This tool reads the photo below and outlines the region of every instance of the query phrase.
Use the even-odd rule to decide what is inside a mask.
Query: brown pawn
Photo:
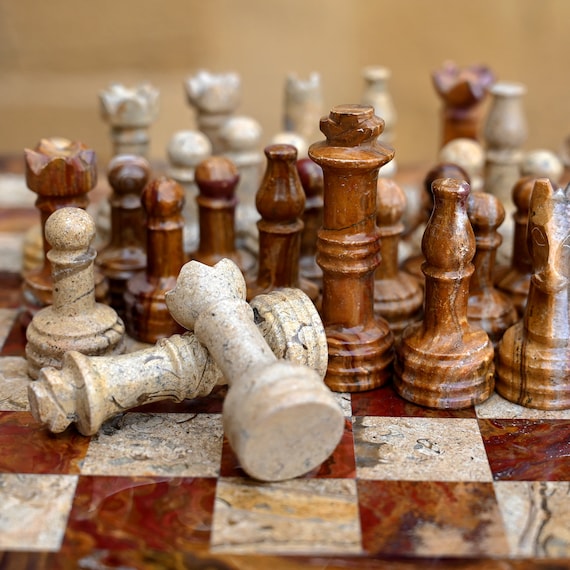
[[[486,331],[495,348],[506,330],[517,321],[517,312],[510,298],[493,286],[493,273],[497,250],[503,240],[497,229],[504,222],[505,210],[498,198],[485,192],[474,192],[468,197],[468,216],[475,234],[476,246],[476,252],[473,260],[474,272],[470,281],[470,289],[468,305],[468,318],[471,323],[479,326]]]
[[[40,212],[42,230],[40,235],[45,236],[45,224],[50,215],[58,209],[65,207],[77,207],[85,209],[89,203],[87,193],[93,189],[97,182],[97,170],[95,152],[81,143],[55,137],[41,140],[34,150],[25,149],[26,182],[29,189],[38,195],[35,205]],[[53,292],[52,269],[47,254],[51,247],[47,240],[43,238],[44,259],[43,266],[24,275],[23,296],[23,303],[30,317],[42,308],[53,303]],[[95,292],[98,301],[107,301],[108,285],[100,271],[95,272]]]
[[[528,249],[527,240],[527,229],[529,214],[529,209],[532,191],[536,179],[533,175],[520,178],[513,188],[512,197],[516,210],[513,215],[514,221],[514,232],[511,265],[499,274],[496,285],[498,289],[502,291],[510,297],[519,315],[523,316],[529,290],[532,271],[532,263]]]
[[[147,235],[146,239],[147,261],[146,271],[136,274],[128,281],[125,294],[126,324],[128,335],[142,342],[154,343],[158,340],[183,331],[182,327],[171,317],[165,302],[165,294],[175,287],[177,277],[184,262],[183,243],[183,219],[181,214],[184,201],[184,189],[170,178],[162,177],[150,182],[143,190],[141,201],[147,217],[146,225]]]
[[[444,409],[459,409],[481,403],[492,394],[494,383],[494,352],[492,343],[484,330],[469,324],[467,317],[469,281],[474,269],[471,261],[475,253],[475,238],[466,211],[469,186],[466,182],[454,179],[440,179],[433,182],[434,208],[423,237],[422,246],[426,261],[423,266],[425,277],[424,321],[410,325],[404,332],[397,350],[394,381],[396,389],[403,398],[420,405]]]
[[[570,329],[569,304],[570,281],[569,277],[570,257],[570,185],[565,189],[553,187],[548,179],[537,179],[534,185],[531,196],[528,230],[528,248],[532,261],[533,270],[528,299],[523,319],[507,330],[499,346],[497,369],[497,392],[512,402],[525,406],[546,410],[570,409]]]
[[[287,287],[301,288],[314,303],[320,294],[316,285],[299,276],[299,263],[301,239],[303,224],[301,218],[305,205],[305,195],[296,169],[297,149],[291,145],[278,144],[266,147],[264,151],[267,158],[267,167],[256,197],[256,206],[261,218],[257,223],[259,235],[259,252],[257,277],[249,281],[247,296],[248,300],[259,294]]]
[[[124,294],[128,280],[146,267],[146,248],[145,222],[141,202],[141,194],[150,177],[150,166],[146,159],[133,155],[119,155],[109,162],[108,179],[113,192],[109,199],[111,210],[111,233],[110,242],[99,252],[97,263],[108,280],[109,284],[110,304],[124,320],[125,314]]]
[[[199,163],[195,172],[195,180],[199,190],[199,194],[196,199],[198,206],[199,230],[199,242],[198,249],[190,254],[190,258],[211,266],[215,264],[223,258],[231,259],[244,272],[252,268],[255,260],[250,254],[236,248],[235,227],[235,214],[237,203],[235,192],[240,177],[237,167],[230,159],[219,156],[214,156],[206,159]]]
[[[304,225],[301,237],[300,268],[300,275],[316,284],[322,290],[322,271],[316,262],[316,249],[317,235],[322,223],[323,201],[323,191],[324,185],[322,168],[309,158],[297,160],[297,170],[305,193],[306,201],[302,218]]]
[[[406,198],[404,193],[401,189],[391,178],[379,178],[377,189],[377,222],[381,239],[381,262],[375,273],[374,309],[376,314],[387,321],[397,340],[408,325],[421,319],[423,306],[423,289],[418,280],[409,274],[399,270],[398,257],[399,240],[404,228],[401,220],[406,207]]]
[[[323,227],[318,231],[317,250],[317,262],[323,270],[323,286],[321,314],[326,333],[329,352],[329,363],[325,381],[331,389],[339,391],[361,391],[376,388],[386,383],[390,377],[393,358],[393,336],[386,321],[374,316],[374,273],[380,262],[380,238],[376,224],[377,181],[379,168],[390,161],[394,155],[393,149],[377,140],[384,127],[383,120],[375,116],[372,106],[340,105],[333,108],[328,116],[321,119],[320,128],[327,140],[315,143],[309,148],[309,156],[324,169],[324,194]]]
[[[462,167],[452,163],[439,163],[428,171],[424,179],[422,198],[424,203],[425,220],[428,220],[432,212],[433,207],[432,186],[433,182],[438,179],[451,178],[465,181],[470,184],[470,180],[468,175]],[[403,270],[415,277],[419,280],[422,285],[424,281],[424,275],[422,271],[422,265],[424,261],[424,256],[422,252],[407,258],[402,265]]]

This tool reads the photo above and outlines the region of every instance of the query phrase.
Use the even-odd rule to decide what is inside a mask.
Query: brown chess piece
[[[537,179],[532,190],[527,235],[529,252],[532,262],[532,275],[528,299],[523,319],[506,331],[499,346],[497,366],[497,392],[508,400],[524,406],[547,410],[570,409],[570,383],[569,376],[570,354],[569,280],[570,254],[570,185],[565,189],[554,187],[548,179]]]
[[[196,199],[198,206],[199,228],[199,244],[197,250],[190,253],[190,258],[209,265],[214,265],[223,258],[228,258],[235,262],[243,273],[253,268],[255,260],[249,253],[236,248],[235,221],[235,214],[237,203],[235,192],[240,176],[237,168],[231,160],[220,156],[208,157],[198,165],[195,172],[195,180],[199,190],[199,194]]]
[[[469,176],[462,167],[452,163],[439,163],[429,170],[424,179],[422,199],[424,204],[425,221],[428,220],[432,212],[433,206],[432,189],[432,185],[435,180],[442,178],[452,178],[465,181],[470,184]],[[424,254],[420,252],[411,256],[404,261],[402,265],[402,269],[416,278],[423,284],[424,280],[424,275],[422,271],[422,265],[424,261]]]
[[[261,216],[257,224],[259,235],[259,252],[257,276],[248,283],[248,300],[259,294],[286,287],[296,287],[302,289],[314,302],[319,297],[319,290],[316,285],[299,276],[299,259],[303,224],[301,217],[305,204],[305,196],[296,168],[297,150],[292,145],[269,145],[265,150],[267,165],[265,173],[256,197],[256,206]]]
[[[391,178],[379,178],[377,189],[377,222],[381,239],[381,254],[382,260],[375,273],[374,296],[374,309],[376,314],[387,321],[396,339],[400,336],[404,329],[410,324],[417,321],[421,318],[423,306],[423,289],[418,280],[409,274],[400,270],[398,262],[398,249],[400,237],[403,231],[403,225],[401,221],[406,205],[406,198],[404,193],[401,189]]]
[[[474,269],[471,261],[475,253],[475,238],[466,211],[469,186],[466,182],[455,179],[440,179],[433,182],[434,208],[423,237],[422,246],[426,261],[423,266],[425,277],[424,321],[410,325],[404,332],[397,348],[394,383],[397,391],[402,397],[414,403],[432,408],[455,409],[467,407],[483,402],[493,392],[494,352],[492,343],[484,330],[469,324],[467,317],[469,281]]]
[[[470,322],[484,329],[496,348],[504,333],[517,319],[517,312],[510,298],[494,287],[493,280],[496,252],[501,243],[502,239],[497,230],[504,220],[505,211],[500,201],[494,195],[483,192],[474,192],[469,195],[467,212],[475,235],[476,247],[476,252],[473,260],[474,272],[470,280],[470,286],[467,315]]]
[[[40,212],[42,228],[42,237],[45,233],[45,224],[50,215],[58,209],[65,207],[75,207],[86,208],[89,202],[86,194],[95,187],[97,180],[97,170],[95,152],[79,142],[73,142],[63,138],[55,137],[41,140],[34,150],[25,149],[26,180],[28,187],[38,195],[36,206]],[[43,240],[44,260],[42,267],[31,271],[24,276],[23,295],[23,304],[30,316],[34,314],[40,309],[52,303],[53,286],[51,264],[47,256],[50,246],[46,239]],[[96,270],[95,283],[97,300],[102,301],[107,299],[108,285],[102,274]]]
[[[125,314],[124,294],[128,280],[146,267],[146,248],[145,222],[141,202],[141,194],[150,177],[150,165],[143,157],[132,155],[118,155],[108,165],[108,180],[113,192],[109,199],[111,210],[111,231],[110,242],[98,253],[97,264],[109,282],[110,304],[123,319]]]
[[[334,391],[360,391],[379,387],[389,380],[393,358],[393,336],[385,320],[376,318],[373,305],[374,289],[374,273],[380,262],[380,238],[376,224],[376,204],[378,169],[394,157],[394,150],[376,140],[383,130],[383,120],[375,116],[372,106],[340,105],[333,108],[328,116],[321,119],[320,128],[327,140],[315,143],[309,148],[309,156],[322,167],[324,175],[324,194],[323,227],[318,231],[317,250],[317,262],[323,270],[322,316],[329,349],[329,364],[325,381]]]
[[[487,93],[488,89],[494,81],[494,77],[490,69],[485,66],[477,65],[461,68],[452,62],[445,62],[441,68],[433,72],[432,77],[434,86],[443,103],[442,114],[443,125],[441,146],[456,138],[469,138],[478,140],[481,120],[481,105]]]
[[[301,234],[300,271],[301,276],[314,283],[322,290],[322,271],[316,262],[316,244],[318,231],[322,225],[323,199],[323,190],[324,186],[322,168],[309,158],[304,158],[297,161],[297,170],[305,193],[306,201],[302,218],[304,226]]]
[[[147,219],[146,224],[147,236],[146,240],[147,260],[146,271],[138,273],[128,281],[125,293],[126,321],[127,331],[130,336],[142,342],[153,343],[160,339],[184,331],[169,314],[164,295],[175,286],[177,277],[184,262],[183,243],[183,219],[181,214],[184,200],[184,189],[172,179],[162,177],[147,184],[142,193],[141,200]]]

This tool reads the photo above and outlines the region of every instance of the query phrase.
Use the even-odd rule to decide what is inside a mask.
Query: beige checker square
[[[78,478],[70,475],[0,474],[0,549],[12,551],[58,551],[61,546],[73,500]]]
[[[508,481],[494,482],[495,492],[504,523],[512,557],[549,558],[570,559],[570,482]]]
[[[483,419],[529,419],[533,420],[556,419],[570,419],[570,410],[550,411],[529,408],[518,405],[509,401],[494,393],[490,398],[481,404],[475,406],[477,417]]]
[[[247,553],[361,554],[362,550],[356,482],[351,479],[298,479],[268,484],[240,478],[220,478],[217,486],[211,542],[211,549],[216,552]]]
[[[11,356],[0,358],[0,411],[29,411],[29,405],[27,391],[28,386],[31,381],[27,374],[27,365],[26,361],[23,357]]]
[[[159,475],[173,477],[218,477],[222,451],[223,435],[221,414],[210,414],[164,413],[158,414],[144,413],[127,413],[106,423],[90,441],[86,456],[81,466],[81,474],[86,475],[148,476]]]
[[[353,426],[357,473],[358,478],[376,480],[453,481],[492,481],[492,475],[476,419],[448,418],[388,417],[365,416],[353,418]]]

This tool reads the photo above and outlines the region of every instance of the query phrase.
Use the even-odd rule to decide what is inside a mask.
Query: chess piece
[[[189,104],[195,109],[198,128],[207,136],[212,145],[212,151],[214,155],[221,154],[224,150],[220,137],[220,130],[224,124],[234,113],[239,104],[241,92],[240,78],[236,73],[214,74],[201,70],[185,80],[185,88]]]
[[[248,283],[248,300],[261,293],[285,287],[297,287],[302,289],[314,302],[320,293],[316,285],[299,276],[299,259],[303,224],[301,217],[305,204],[305,196],[296,167],[297,152],[294,147],[287,145],[274,145],[266,147],[267,167],[256,198],[256,205],[262,219],[257,223],[259,236],[259,251],[257,276]]]
[[[570,169],[570,136],[567,136],[563,141],[559,152],[560,158],[566,170]]]
[[[318,73],[312,72],[307,80],[300,79],[294,74],[289,74],[285,81],[284,131],[296,133],[310,143],[321,137],[317,127],[323,112],[323,100],[320,77]]]
[[[299,265],[300,276],[314,283],[322,290],[322,271],[316,262],[316,244],[318,231],[322,225],[323,201],[324,182],[322,168],[309,158],[304,158],[297,161],[297,170],[305,195],[305,207],[302,215],[303,227],[301,238]]]
[[[199,229],[196,199],[198,190],[195,180],[195,170],[199,163],[212,155],[212,146],[208,138],[199,131],[186,130],[176,132],[171,138],[167,146],[168,166],[166,172],[167,176],[173,179],[184,188],[185,198],[183,212],[184,224],[183,235],[184,251],[188,253],[197,249],[199,238]]]
[[[534,184],[531,196],[527,236],[533,271],[528,300],[523,319],[507,330],[499,346],[497,369],[497,390],[500,395],[519,405],[546,410],[569,409],[570,402],[569,364],[570,360],[569,281],[570,204],[570,186],[565,189],[555,187],[546,179],[538,179]]]
[[[438,157],[439,163],[446,163],[455,164],[464,170],[470,181],[471,192],[483,190],[483,174],[485,159],[485,154],[482,145],[478,142],[472,139],[464,138],[458,138],[450,141],[441,148]]]
[[[380,238],[376,224],[376,202],[378,169],[392,159],[395,150],[376,141],[383,128],[383,121],[374,115],[372,106],[340,105],[333,108],[328,116],[321,119],[320,127],[327,140],[310,145],[309,157],[322,167],[324,176],[324,194],[323,225],[318,234],[317,245],[317,261],[323,272],[323,285],[321,314],[327,335],[329,354],[329,364],[325,381],[334,391],[361,391],[379,387],[389,379],[393,357],[393,336],[385,320],[375,318],[373,305],[374,273],[380,262]]]
[[[400,236],[403,230],[403,225],[400,220],[406,207],[406,200],[405,195],[398,185],[391,179],[379,178],[377,188],[377,222],[381,240],[381,262],[375,271],[374,294],[374,310],[376,315],[387,320],[396,341],[408,325],[419,320],[422,316],[423,302],[423,289],[417,279],[399,269],[398,256],[398,249]]]
[[[363,75],[365,82],[365,89],[361,98],[361,104],[373,106],[375,114],[383,119],[385,124],[384,130],[380,136],[380,140],[392,145],[394,142],[395,136],[394,132],[397,119],[397,115],[393,100],[388,88],[388,82],[391,76],[391,71],[387,67],[381,66],[368,66],[363,69]],[[386,165],[394,163],[394,159]]]
[[[86,356],[73,350],[65,354],[62,369],[46,367],[40,371],[39,379],[30,386],[28,391],[31,410],[35,418],[53,432],[61,433],[73,422],[84,436],[94,435],[106,420],[129,409],[153,402],[172,400],[176,402],[208,395],[214,386],[226,383],[219,368],[206,349],[198,341],[193,332],[186,333],[159,340],[155,346],[118,356]],[[321,378],[325,375],[327,361],[326,338],[319,316],[312,302],[298,289],[289,289],[257,297],[251,301],[255,323],[276,357],[313,368]]]
[[[475,192],[470,194],[468,201],[467,212],[475,235],[476,251],[473,261],[474,269],[470,282],[467,316],[471,324],[478,325],[486,331],[495,348],[505,332],[518,318],[516,310],[513,303],[509,297],[494,287],[493,279],[496,251],[500,244],[502,239],[497,230],[504,220],[505,211],[499,200],[491,194],[484,192]]]
[[[493,391],[494,359],[493,345],[484,329],[470,325],[467,318],[469,281],[474,269],[471,261],[475,253],[475,239],[466,211],[469,186],[466,182],[455,179],[440,179],[433,182],[434,209],[423,236],[422,247],[426,261],[423,266],[425,285],[424,319],[406,328],[397,347],[394,382],[397,392],[404,398],[419,405],[443,409],[457,409],[472,406],[487,399]]]
[[[257,256],[258,246],[258,236],[256,223],[259,219],[259,214],[255,206],[255,199],[263,174],[263,169],[265,158],[261,148],[261,142],[262,130],[260,125],[254,118],[239,116],[230,118],[225,122],[220,131],[220,137],[225,150],[223,155],[228,158],[237,166],[240,176],[236,192],[238,200],[236,214],[236,238],[238,247],[247,249],[251,253]]]
[[[111,238],[109,244],[100,251],[97,260],[97,264],[109,282],[109,290],[110,304],[117,312],[121,318],[125,318],[125,308],[124,295],[127,283],[135,274],[144,270],[146,266],[146,237],[144,229],[145,222],[142,210],[141,195],[150,177],[150,166],[145,158],[134,155],[117,155],[108,165],[108,180],[113,192],[109,199],[111,210]]]
[[[274,135],[270,141],[270,145],[280,145],[284,144],[294,146],[297,150],[298,159],[307,158],[309,145],[306,139],[294,132],[282,132]]]
[[[36,223],[30,227],[24,236],[24,240],[22,250],[23,255],[22,262],[22,272],[24,275],[32,271],[40,269],[44,262],[44,242],[42,232],[42,223]]]
[[[51,248],[47,254],[51,267],[53,283],[53,304],[44,308],[36,313],[27,329],[26,356],[29,376],[36,379],[40,369],[45,366],[60,367],[64,352],[72,350],[91,355],[118,354],[124,350],[124,324],[111,307],[95,302],[93,265],[96,253],[90,246],[95,234],[95,225],[88,213],[79,208],[60,208],[49,217],[45,225],[45,237]]]
[[[175,286],[178,274],[184,262],[183,243],[182,244],[183,220],[181,214],[183,206],[184,192],[181,186],[171,179],[162,177],[148,183],[142,193],[141,200],[143,208],[146,213],[146,240],[147,262],[146,270],[135,275],[128,281],[125,293],[125,322],[128,334],[133,338],[141,342],[152,343],[176,333],[183,332],[168,311],[165,300],[165,294]]]
[[[202,161],[196,168],[195,179],[199,189],[197,200],[199,215],[199,222],[200,236],[198,248],[190,254],[190,258],[209,265],[214,265],[223,258],[228,258],[235,262],[243,272],[250,270],[256,261],[249,253],[236,249],[234,216],[237,202],[235,192],[239,179],[239,173],[234,163],[225,157],[215,156]]]
[[[477,65],[461,68],[452,62],[445,62],[442,67],[433,72],[432,77],[433,84],[443,103],[442,112],[442,137],[441,146],[456,138],[467,138],[478,140],[481,120],[481,105],[485,98],[488,90],[494,80],[491,70],[485,66]]]
[[[199,341],[206,347],[222,372],[230,387],[224,403],[223,415],[224,431],[244,470],[253,477],[263,480],[283,480],[306,473],[327,458],[337,445],[343,432],[344,420],[340,408],[318,374],[313,369],[276,358],[252,320],[252,308],[244,301],[245,285],[237,268],[228,260],[223,260],[213,268],[192,261],[185,265],[179,276],[176,289],[167,296],[172,314],[183,315],[182,324],[194,332]],[[221,271],[227,267],[232,269],[234,275],[231,286]]]
[[[97,173],[95,153],[80,142],[73,142],[63,138],[55,138],[41,139],[34,150],[25,149],[26,182],[29,188],[38,195],[35,205],[40,212],[42,228],[41,235],[45,236],[45,224],[49,216],[58,209],[65,207],[77,207],[86,208],[88,204],[87,193],[95,187],[97,180]],[[44,259],[41,267],[31,271],[24,276],[23,295],[23,304],[30,316],[40,309],[52,303],[52,269],[47,253],[51,247],[44,238],[43,243]],[[107,299],[108,285],[102,274],[96,270],[95,277],[96,297],[99,302]]]
[[[149,150],[149,136],[148,131],[150,126],[157,116],[159,108],[159,91],[148,83],[143,83],[134,87],[127,87],[119,83],[112,83],[107,89],[100,92],[99,96],[101,116],[111,127],[111,135],[114,155],[137,155],[148,158]]]

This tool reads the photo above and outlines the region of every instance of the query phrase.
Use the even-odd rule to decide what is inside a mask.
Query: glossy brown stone
[[[123,319],[125,311],[124,295],[127,281],[146,267],[146,244],[145,221],[140,196],[150,177],[150,165],[144,158],[133,155],[118,155],[110,162],[108,168],[108,180],[113,192],[109,199],[111,210],[111,231],[109,243],[99,252],[96,262],[109,282],[110,304]]]
[[[184,262],[182,230],[183,226],[182,212],[184,197],[184,191],[181,186],[165,176],[152,181],[144,188],[141,199],[147,218],[146,225],[147,235],[146,239],[147,259],[146,271],[136,274],[128,281],[125,296],[125,323],[130,336],[142,342],[153,343],[162,338],[185,331],[171,316],[165,302],[165,293],[174,288],[178,274]]]
[[[385,320],[376,318],[373,309],[374,287],[374,273],[380,262],[380,237],[376,225],[378,169],[393,158],[395,150],[376,141],[383,129],[383,121],[374,115],[373,107],[356,105],[340,105],[333,108],[328,117],[321,119],[320,127],[327,140],[316,143],[309,148],[309,157],[324,169],[324,196],[323,227],[318,231],[317,250],[317,262],[323,271],[323,292],[321,314],[327,335],[329,354],[329,364],[325,381],[334,391],[361,391],[379,387],[389,379],[393,357],[393,336]]]
[[[417,404],[439,408],[463,408],[482,402],[492,394],[494,382],[493,347],[486,332],[470,325],[467,318],[469,280],[474,270],[471,261],[475,253],[475,238],[466,211],[469,186],[466,182],[453,179],[440,179],[433,182],[434,209],[423,236],[422,248],[426,261],[422,267],[425,277],[424,320],[406,328],[398,346],[395,368],[395,388],[402,397]]]
[[[528,299],[523,319],[506,332],[499,347],[497,390],[506,399],[524,406],[548,410],[565,409],[570,408],[570,385],[569,374],[570,354],[569,281],[570,203],[570,186],[565,189],[553,187],[548,179],[536,179],[531,196],[527,234],[527,243],[533,269]]]

